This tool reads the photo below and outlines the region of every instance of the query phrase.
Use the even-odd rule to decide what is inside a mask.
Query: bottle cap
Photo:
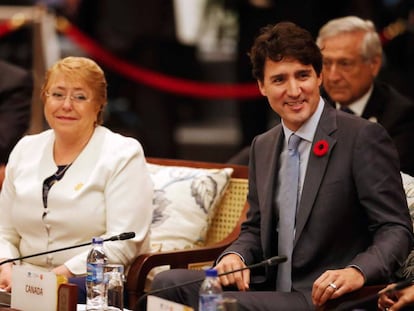
[[[218,275],[218,273],[216,269],[206,269],[205,272],[206,276],[209,277],[217,277]]]
[[[103,243],[103,238],[101,237],[93,237],[92,239],[92,243]]]

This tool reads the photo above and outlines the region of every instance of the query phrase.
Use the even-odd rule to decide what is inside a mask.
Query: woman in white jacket
[[[10,155],[6,170],[6,176],[0,196],[0,261],[7,259],[89,242],[95,236],[109,237],[125,232],[135,232],[135,238],[130,240],[107,242],[104,246],[109,263],[123,263],[127,268],[136,256],[149,248],[149,230],[152,214],[152,196],[153,186],[146,168],[143,149],[137,140],[119,135],[102,126],[102,115],[107,99],[107,83],[102,69],[91,59],[80,57],[67,57],[54,64],[47,72],[41,95],[44,106],[44,115],[51,129],[35,135],[28,135],[19,141]],[[70,278],[86,275],[86,257],[89,247],[84,247],[26,259],[22,264],[31,264]],[[0,288],[11,291],[11,264],[0,265]]]

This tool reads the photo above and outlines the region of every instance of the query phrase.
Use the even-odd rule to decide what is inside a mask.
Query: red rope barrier
[[[0,23],[0,38],[16,30],[25,24],[25,21],[22,19],[14,19],[10,20]]]
[[[132,79],[137,82],[164,91],[186,96],[213,99],[242,99],[257,98],[261,96],[256,83],[232,84],[220,84],[200,82],[168,76],[163,74],[140,67],[134,66],[118,58],[98,45],[95,41],[91,39],[84,34],[76,27],[64,18],[62,17],[57,19],[57,28],[60,32],[68,37],[76,44],[95,59],[114,71]],[[394,37],[405,31],[405,21],[398,20],[382,30],[380,36],[383,44],[385,44]],[[26,22],[23,20],[10,20],[0,24],[0,37],[6,35],[22,26]]]
[[[121,60],[112,54],[106,51],[91,39],[85,35],[77,28],[68,22],[64,22],[58,29],[89,54],[95,59],[113,70],[138,82],[164,91],[187,96],[195,97],[199,97],[211,99],[219,99],[228,98],[232,99],[241,98],[256,98],[261,96],[257,84],[253,83],[239,84],[228,84],[228,85],[209,83],[197,82],[190,80],[176,78],[161,74],[144,68],[133,66],[126,62]]]
[[[11,30],[10,24],[9,22],[5,22],[0,24],[0,36],[3,36],[7,34],[12,31]]]

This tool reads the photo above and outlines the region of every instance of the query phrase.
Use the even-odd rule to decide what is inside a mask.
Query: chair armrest
[[[229,244],[223,240],[223,241],[212,246],[209,246],[192,249],[166,252],[142,254],[138,256],[131,266],[127,276],[126,289],[128,297],[128,303],[131,309],[135,305],[138,300],[145,292],[145,285],[148,274],[153,268],[164,265],[169,265],[171,269],[180,268],[188,269],[191,264],[205,263],[207,264],[213,262]]]
[[[360,289],[350,293],[344,295],[336,299],[328,300],[324,305],[317,309],[317,311],[333,311],[361,309],[366,310],[377,310],[377,306],[378,292],[387,286],[385,283],[380,285],[373,285],[365,286]]]
[[[211,169],[229,167],[233,168],[230,184],[226,191],[226,195],[222,199],[213,221],[210,225],[206,241],[206,246],[182,250],[168,251],[144,254],[140,254],[131,265],[127,275],[125,289],[130,309],[133,309],[140,297],[145,294],[145,288],[148,275],[153,268],[168,265],[172,268],[182,268],[199,269],[204,266],[211,265],[229,244],[233,242],[239,235],[241,224],[245,219],[248,208],[248,203],[246,202],[248,170],[247,166],[228,164],[191,161],[159,158],[152,158],[146,157],[147,163],[170,166],[180,166]]]
[[[246,203],[243,209],[242,215],[237,224],[230,234],[225,238],[219,242],[210,245],[197,248],[164,252],[141,254],[135,259],[130,268],[127,275],[126,286],[129,307],[132,309],[138,300],[145,292],[145,285],[148,273],[154,268],[160,266],[169,265],[171,269],[180,268],[188,269],[193,264],[198,267],[201,267],[200,263],[210,264],[215,261],[218,257],[239,235],[242,222],[245,220],[248,204]]]

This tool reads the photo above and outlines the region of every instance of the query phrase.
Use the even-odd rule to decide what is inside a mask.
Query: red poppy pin
[[[317,156],[320,157],[324,156],[328,151],[329,147],[328,142],[325,140],[320,140],[316,142],[313,149],[313,153]]]

